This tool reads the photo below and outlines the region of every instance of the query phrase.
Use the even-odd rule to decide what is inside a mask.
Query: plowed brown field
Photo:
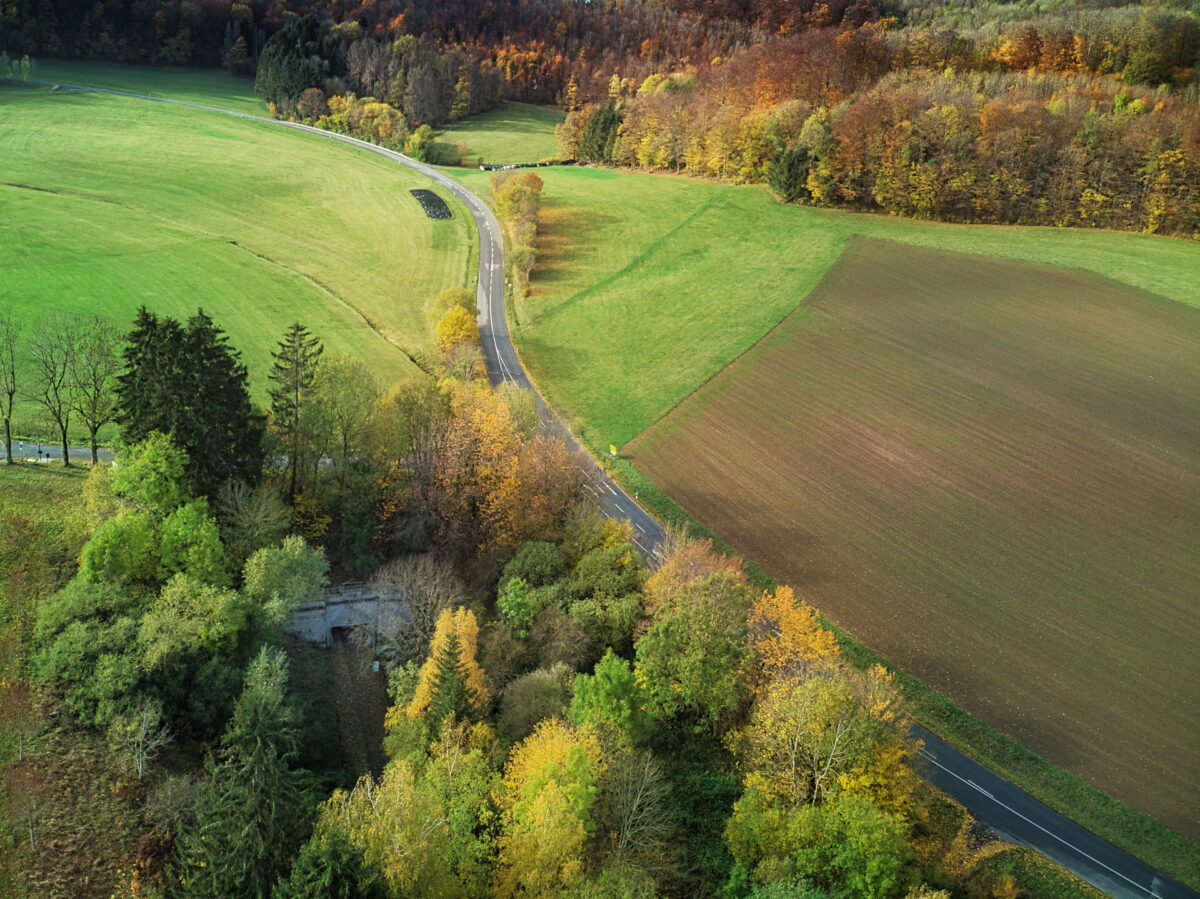
[[[1200,324],[1195,310],[1083,273],[855,238],[803,309],[629,446],[625,452],[681,505],[734,547],[788,583],[863,642],[1040,754],[1176,829],[1200,837]]]

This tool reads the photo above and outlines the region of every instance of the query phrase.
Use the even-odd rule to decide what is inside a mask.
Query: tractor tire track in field
[[[1081,878],[1116,897],[1178,899],[1199,895],[1084,830],[924,730],[917,731],[925,740],[926,775],[937,786],[962,803],[972,815],[996,828],[1006,838],[1045,853]],[[382,156],[425,175],[450,191],[471,211],[480,237],[478,297],[481,341],[489,378],[494,386],[507,381],[535,391],[543,426],[562,437],[577,454],[591,490],[606,515],[631,519],[637,534],[635,541],[651,562],[665,535],[661,525],[630,498],[585,452],[533,387],[510,340],[505,319],[504,247],[499,224],[491,210],[476,196],[439,171],[395,152],[349,137],[303,125],[221,108],[112,89],[42,81],[34,82],[61,89],[102,93],[193,108],[306,132],[351,145]]]

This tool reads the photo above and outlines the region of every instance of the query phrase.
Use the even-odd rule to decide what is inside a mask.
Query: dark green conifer
[[[306,436],[302,423],[302,413],[310,401],[318,363],[323,351],[322,343],[297,321],[292,324],[284,338],[279,343],[279,351],[271,353],[275,360],[270,377],[273,385],[269,390],[271,401],[271,423],[287,450],[289,462],[289,499],[294,499],[297,487],[298,465],[302,445]]]

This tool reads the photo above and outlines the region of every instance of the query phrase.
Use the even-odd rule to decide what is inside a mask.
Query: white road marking
[[[1153,892],[1120,872],[1113,869],[1101,861],[1006,804],[987,791],[943,765],[930,753],[922,749],[920,754],[938,767],[958,780],[972,787],[991,798],[995,803],[1083,857],[1086,858],[1130,884],[1148,896],[1156,896]]]

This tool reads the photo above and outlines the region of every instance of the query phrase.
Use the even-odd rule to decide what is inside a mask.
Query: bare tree
[[[603,782],[604,802],[602,809],[602,820],[609,839],[609,849],[615,862],[649,869],[662,866],[666,862],[665,844],[672,834],[671,816],[666,803],[668,785],[657,763],[649,751],[627,750],[620,764],[610,766]]]
[[[37,853],[36,823],[43,810],[47,793],[45,779],[41,771],[29,762],[9,768],[7,780],[8,805],[11,810],[22,819],[28,830],[31,850]]]
[[[14,673],[10,674],[0,679],[0,722],[4,722],[15,730],[18,740],[18,750],[17,757],[19,762],[24,760],[29,739],[34,736],[41,718],[28,680],[21,678]]]
[[[149,764],[156,756],[159,750],[170,743],[172,738],[169,728],[162,720],[161,712],[156,704],[148,700],[130,714],[117,717],[110,726],[108,734],[110,740],[121,754],[126,757],[139,780],[143,778]]]
[[[372,578],[372,587],[383,597],[395,597],[407,614],[381,615],[377,640],[378,654],[390,668],[412,661],[421,661],[427,654],[441,612],[464,603],[465,588],[449,564],[441,561],[430,553],[397,559],[382,567]]]
[[[22,323],[16,320],[11,309],[5,309],[0,315],[0,401],[3,405],[0,409],[4,421],[6,458],[9,465],[14,464],[12,449],[12,430],[11,425],[17,387],[16,357],[22,329]]]
[[[76,337],[70,361],[70,405],[88,427],[93,466],[98,462],[97,433],[101,427],[113,420],[116,410],[115,381],[122,366],[121,347],[123,340],[120,331],[110,323],[98,316],[92,316],[82,323],[77,323],[74,328]]]
[[[68,431],[72,409],[71,371],[76,335],[76,321],[66,314],[57,314],[39,322],[30,344],[30,353],[34,361],[33,389],[28,395],[31,400],[42,406],[57,426],[61,437],[64,466],[70,467]]]

